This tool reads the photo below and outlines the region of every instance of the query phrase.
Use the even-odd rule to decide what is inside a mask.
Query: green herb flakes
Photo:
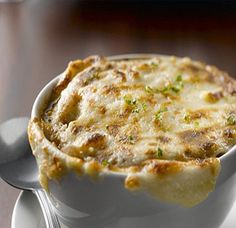
[[[132,107],[132,113],[140,113],[142,111],[146,111],[147,105],[143,102],[140,101],[140,100],[126,96],[124,96],[124,100],[126,104]]]
[[[139,113],[140,111],[141,110],[137,107],[133,109],[132,112],[133,113]]]
[[[196,121],[194,123],[194,127],[197,128],[198,128],[200,124],[198,123],[200,122]]]
[[[182,75],[178,75],[174,81],[175,82],[170,83],[163,88],[161,89],[157,89],[157,88],[155,89],[149,86],[147,86],[145,87],[145,91],[151,94],[158,93],[162,93],[160,94],[167,95],[171,93],[171,92],[178,93],[180,92],[184,85],[183,86],[183,82]]]
[[[236,125],[236,114],[232,113],[234,114],[230,114],[230,115],[227,119],[227,124],[230,125]]]
[[[158,146],[157,153],[157,157],[159,158],[163,157],[163,150],[159,147]]]
[[[183,81],[182,76],[183,75],[178,75],[176,79],[176,82],[182,82]]]
[[[171,90],[176,93],[178,93],[183,87],[183,82],[182,75],[178,75],[175,80],[175,81],[171,87]]]
[[[146,111],[147,107],[147,104],[145,103],[141,103],[141,104],[143,111]]]
[[[133,98],[130,98],[126,96],[124,96],[124,102],[125,100],[126,104],[131,105],[135,105],[137,102],[137,100]]]
[[[103,160],[102,162],[102,166],[104,166],[104,167],[109,165],[109,164],[108,160]]]
[[[163,118],[163,113],[168,111],[167,107],[162,107],[156,112],[155,116],[155,120],[161,121]]]
[[[158,64],[154,62],[150,62],[152,63],[150,64],[153,70],[157,68],[158,66]]]
[[[131,135],[129,135],[128,138],[130,144],[134,144],[134,137]]]
[[[155,93],[155,92],[150,86],[146,86],[145,89],[145,91],[151,94]]]
[[[185,122],[189,124],[191,121],[191,116],[189,114],[185,114],[183,118]]]

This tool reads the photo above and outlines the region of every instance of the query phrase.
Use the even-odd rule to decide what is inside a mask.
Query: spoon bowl
[[[25,117],[15,118],[5,122],[0,126],[0,174],[1,178],[11,185],[15,187],[20,189],[31,190],[40,189],[41,187],[38,180],[38,168],[34,157],[31,150],[28,140],[27,131],[26,131],[29,120],[29,118]]]
[[[0,125],[0,177],[6,182],[14,187],[25,190],[32,190],[38,199],[44,216],[47,228],[60,228],[59,222],[48,199],[47,195],[43,189],[42,189],[38,180],[38,167],[35,158],[32,153],[29,143],[27,133],[27,129],[29,118],[25,117],[15,118],[7,121]]]

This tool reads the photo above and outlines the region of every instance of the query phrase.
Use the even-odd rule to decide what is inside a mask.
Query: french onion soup
[[[58,180],[69,171],[73,171],[80,176],[89,176],[93,179],[99,179],[105,175],[125,175],[124,187],[131,191],[144,191],[163,201],[189,207],[196,205],[203,201],[214,188],[220,169],[220,162],[219,157],[225,154],[236,142],[236,82],[225,73],[214,67],[190,59],[164,56],[154,56],[149,58],[113,60],[98,56],[92,56],[82,60],[77,60],[70,63],[56,85],[52,90],[50,98],[46,100],[39,117],[31,119],[28,129],[30,143],[39,166],[40,176],[40,182],[44,188],[48,189],[48,179]]]

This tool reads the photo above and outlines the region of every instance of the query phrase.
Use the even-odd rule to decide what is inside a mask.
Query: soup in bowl
[[[53,207],[61,222],[68,227],[141,227],[216,227],[220,226],[233,204],[235,197],[235,164],[236,154],[234,145],[236,141],[236,82],[225,73],[212,66],[186,58],[170,56],[142,54],[143,55],[124,55],[105,58],[97,56],[71,62],[65,71],[46,85],[38,96],[34,104],[28,131],[30,143],[39,167],[41,185],[47,191]]]

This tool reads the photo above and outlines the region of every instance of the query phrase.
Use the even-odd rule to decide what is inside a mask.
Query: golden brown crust
[[[156,176],[158,183],[176,175],[179,182],[184,181],[180,174],[190,173],[194,178],[198,179],[197,173],[207,173],[205,192],[190,203],[191,205],[203,199],[207,195],[214,185],[208,182],[214,183],[219,170],[218,158],[236,143],[236,82],[225,73],[211,66],[185,58],[165,57],[156,57],[148,59],[116,61],[110,61],[102,57],[94,56],[86,59],[71,62],[53,91],[51,99],[41,118],[31,120],[29,127],[29,136],[32,147],[41,163],[45,164],[43,175],[52,178],[56,178],[66,172],[69,167],[80,174],[88,174],[92,176],[107,170],[129,174],[125,184],[127,188],[133,189],[142,188],[144,182],[142,178],[130,174],[146,173]],[[40,153],[36,148],[45,147]],[[168,181],[167,185],[173,190],[172,185]],[[187,190],[182,188],[181,192]],[[58,169],[58,173],[53,171]],[[172,202],[177,202],[175,198]]]
[[[154,150],[150,143],[155,143],[157,147],[175,142],[168,134],[168,132],[174,132],[179,139],[178,142],[184,146],[183,151],[186,156],[180,156],[179,152],[175,158],[177,160],[201,158],[216,156],[224,150],[220,144],[224,144],[224,138],[216,129],[222,129],[225,127],[221,125],[199,126],[199,122],[213,122],[214,113],[222,112],[220,118],[223,119],[222,115],[227,115],[226,111],[227,107],[219,107],[218,103],[222,102],[228,105],[228,109],[232,111],[235,107],[233,105],[234,98],[235,81],[228,77],[226,73],[220,71],[216,68],[211,66],[207,66],[199,62],[194,62],[189,59],[154,58],[150,60],[111,62],[107,61],[105,58],[93,56],[88,58],[83,61],[80,60],[70,63],[65,75],[60,81],[56,87],[54,93],[58,96],[51,98],[57,102],[49,109],[44,117],[45,120],[51,119],[55,119],[54,124],[46,123],[45,125],[48,129],[52,128],[51,134],[56,136],[51,136],[63,151],[73,156],[77,156],[81,158],[80,151],[87,150],[89,146],[85,147],[86,140],[79,146],[73,146],[69,149],[65,146],[60,132],[64,131],[73,138],[77,137],[91,131],[92,132],[99,128],[103,130],[104,139],[110,135],[115,141],[115,145],[104,147],[103,156],[98,152],[98,158],[108,160],[113,150],[122,151],[123,155],[127,154],[126,160],[133,159],[130,149],[145,139],[145,135],[141,134],[143,130],[142,123],[138,118],[144,118],[148,112],[153,112],[153,116],[148,119],[152,122],[153,132],[153,139],[149,137],[149,148],[143,151],[147,156],[141,159],[153,158]],[[187,86],[191,90],[193,86],[200,87],[199,92],[200,102],[204,102],[197,108],[191,107],[184,110],[185,97],[180,97],[185,91]],[[157,80],[153,77],[159,77],[158,74],[169,74],[168,68],[168,64],[172,64],[175,72],[170,77],[169,75],[160,82],[159,88],[152,88],[152,82],[145,84],[144,77],[150,77],[150,80]],[[84,108],[89,107],[98,114],[85,123],[79,120],[82,107]],[[109,109],[107,104],[102,99],[108,97],[117,99],[123,102],[120,106],[120,110],[114,109]],[[168,118],[173,118],[171,111],[177,116],[177,122],[181,125],[186,125],[183,130],[172,130],[173,126],[168,123]],[[50,127],[58,122],[65,126],[61,131],[61,125],[57,129]],[[204,85],[208,83],[214,88],[209,91],[204,91]],[[70,93],[63,96],[61,95],[62,89]],[[127,162],[122,161],[121,167],[125,163],[131,165],[131,161]],[[98,121],[104,121],[104,126],[99,125]],[[132,91],[136,93],[135,97],[129,93]],[[212,142],[221,138],[220,143]],[[161,103],[159,110],[157,109],[159,101]],[[177,76],[182,75],[178,82]],[[165,154],[171,153],[166,149]],[[96,148],[96,144],[89,145]],[[88,105],[81,106],[83,102]],[[229,97],[232,101],[226,101]],[[96,83],[101,82],[101,86]],[[216,105],[211,107],[211,103]],[[180,108],[175,108],[179,104]],[[117,163],[116,159],[112,163]],[[216,130],[218,135],[214,134]]]

